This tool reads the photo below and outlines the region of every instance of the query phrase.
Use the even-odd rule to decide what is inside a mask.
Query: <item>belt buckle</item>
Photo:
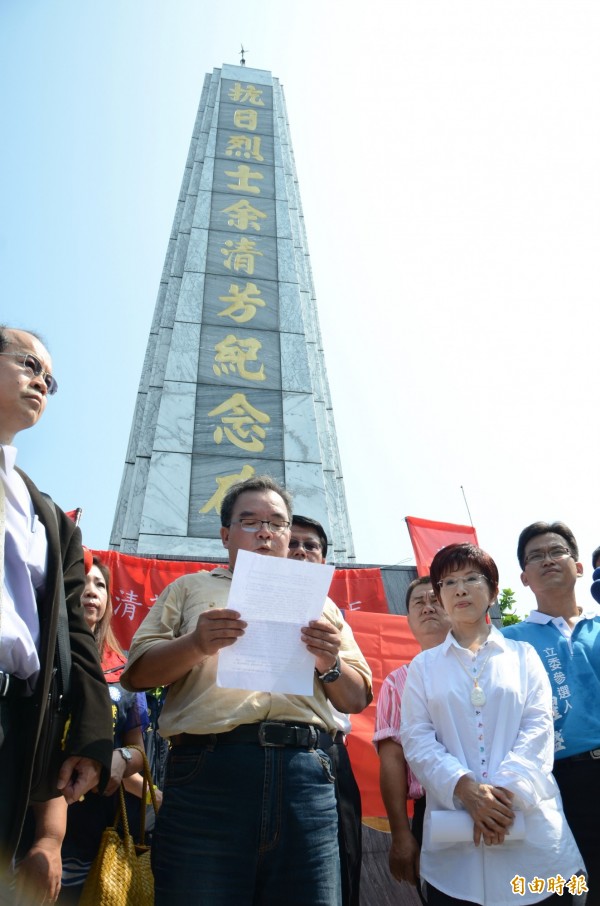
[[[0,671],[0,698],[4,698],[8,693],[10,685],[11,675],[3,671]]]
[[[600,748],[595,748],[597,749],[590,750],[589,754],[592,759],[595,760],[599,760],[600,758]]]
[[[283,730],[287,729],[287,725],[283,722],[271,721],[264,721],[259,724],[258,735],[259,744],[263,747],[285,747],[285,742],[275,742],[267,739],[267,731],[271,728],[281,728]]]

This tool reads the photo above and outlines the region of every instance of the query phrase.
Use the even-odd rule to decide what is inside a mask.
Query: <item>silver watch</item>
[[[121,747],[117,749],[125,761],[127,763],[131,762],[132,758],[132,753],[130,749],[126,747]]]

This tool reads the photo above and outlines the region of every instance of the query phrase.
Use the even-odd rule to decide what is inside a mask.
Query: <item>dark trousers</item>
[[[332,760],[336,781],[336,794],[338,817],[338,834],[342,888],[342,906],[360,906],[360,882],[362,855],[362,810],[360,792],[353,773],[347,749],[340,733],[340,742],[336,741],[328,752]]]
[[[8,844],[13,837],[15,820],[20,789],[18,780],[20,775],[19,766],[22,762],[24,751],[22,722],[18,718],[18,700],[0,699],[0,904],[13,902],[13,896],[10,892],[12,883],[12,862],[14,854]]]
[[[565,815],[583,858],[588,876],[587,882],[589,890],[585,906],[600,906],[600,832],[598,828],[598,817],[600,813],[600,759],[579,760],[559,759],[555,763],[553,772],[561,793]]]

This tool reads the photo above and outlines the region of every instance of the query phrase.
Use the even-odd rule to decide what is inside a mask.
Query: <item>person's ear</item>
[[[221,526],[220,530],[220,534],[223,546],[226,548],[228,548],[229,535],[230,531],[229,527],[225,526]]]
[[[583,576],[584,568],[582,563],[580,562],[576,562],[576,570],[577,576],[578,578],[582,576]]]
[[[522,583],[525,587],[529,587],[529,584],[525,571],[523,571],[520,576]]]

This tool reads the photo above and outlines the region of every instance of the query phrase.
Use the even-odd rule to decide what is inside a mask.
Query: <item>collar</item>
[[[506,638],[492,624],[486,644],[490,644],[497,647],[503,651],[507,649]],[[443,653],[447,655],[452,647],[456,648],[460,651],[464,651],[468,650],[459,644],[453,635],[451,630],[449,631],[443,643],[439,646]]]
[[[0,450],[1,448],[4,454],[5,474],[9,477],[15,467],[17,452],[17,448],[10,445],[0,445]]]
[[[211,576],[217,578],[221,578],[232,579],[233,575],[232,571],[228,568],[217,567],[213,570],[209,571]]]
[[[544,625],[551,622],[556,625],[558,621],[565,619],[561,616],[553,617],[536,609],[531,612],[524,621]],[[577,621],[578,622],[584,619],[593,619],[600,616],[600,608],[595,602],[591,601],[582,606],[582,611]]]

